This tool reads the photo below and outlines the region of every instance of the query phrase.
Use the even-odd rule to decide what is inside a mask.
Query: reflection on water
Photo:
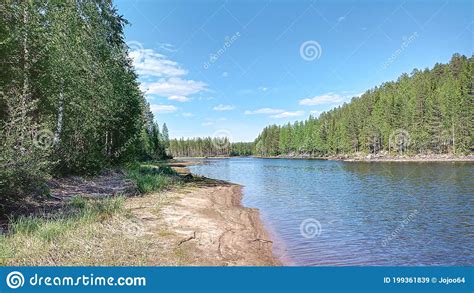
[[[204,160],[206,164],[191,167],[192,172],[213,178],[226,180],[244,185],[244,206],[259,208],[263,222],[274,235],[276,254],[289,264],[306,265],[474,265],[474,165],[469,163],[376,163],[246,158]],[[302,231],[307,228],[311,233]],[[304,226],[311,222],[313,226]]]

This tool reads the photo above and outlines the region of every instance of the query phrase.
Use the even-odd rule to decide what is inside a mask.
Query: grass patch
[[[187,258],[187,254],[185,250],[182,248],[176,248],[174,251],[175,256],[177,259],[179,263],[180,263],[184,262]]]
[[[43,239],[49,241],[54,240],[55,236],[63,234],[64,231],[69,230],[78,226],[96,221],[104,220],[111,217],[116,213],[124,211],[124,197],[109,198],[96,200],[88,200],[79,196],[72,199],[61,213],[48,218],[47,216],[23,216],[12,220],[10,224],[10,235],[16,235],[20,234],[32,236],[38,236]]]
[[[129,207],[130,203],[135,204],[133,200],[122,197],[113,197],[100,199],[78,196],[73,198],[62,207],[59,212],[34,216],[23,216],[10,220],[8,235],[0,235],[0,265],[30,266],[41,265],[136,265],[155,264],[156,258],[171,259],[179,258],[181,254],[175,255],[173,250],[162,251],[159,247],[159,237],[171,237],[172,234],[162,230],[158,238],[143,234],[141,222],[136,222],[135,216]],[[146,164],[136,163],[126,167],[125,171],[128,178],[135,181],[141,193],[153,192],[181,185],[183,181],[173,169],[164,164],[155,165],[150,163]],[[161,204],[152,201],[151,208],[154,212],[154,204]]]
[[[172,237],[173,234],[163,230],[155,237],[151,237],[143,231],[143,223],[139,221],[130,206],[138,204],[134,200],[145,200],[150,201],[150,211],[155,211],[155,203],[158,207],[162,202],[155,202],[155,197],[161,199],[161,194],[155,193],[146,197],[127,199],[125,197],[93,198],[78,196],[71,199],[58,211],[51,214],[44,214],[33,216],[23,216],[11,219],[7,235],[0,235],[0,265],[18,266],[55,265],[145,265],[156,264],[156,259],[169,260],[173,264],[180,259],[182,252],[174,256],[174,249],[162,250],[160,238]],[[125,167],[126,177],[136,182],[141,193],[155,192],[177,186],[181,186],[184,182],[174,170],[165,164],[140,164],[136,163]]]
[[[127,176],[131,180],[135,181],[140,192],[141,193],[147,193],[155,191],[160,191],[170,187],[174,185],[178,185],[180,182],[178,175],[173,169],[168,166],[160,164],[156,165],[144,165],[137,163],[128,166],[126,170]]]
[[[79,235],[94,225],[102,223],[116,215],[126,215],[127,211],[124,206],[124,197],[119,197],[100,199],[88,199],[81,197],[75,197],[67,204],[61,212],[50,216],[46,215],[34,216],[24,216],[11,220],[9,227],[9,234],[0,236],[0,265],[4,265],[8,264],[12,261],[21,263],[32,264],[32,258],[48,252],[48,248],[54,247],[80,237]],[[71,251],[64,250],[60,252],[67,254],[72,252]]]

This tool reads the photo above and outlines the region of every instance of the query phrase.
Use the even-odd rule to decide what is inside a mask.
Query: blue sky
[[[447,63],[454,52],[471,56],[473,52],[474,12],[472,1],[252,1],[145,1],[121,0],[114,3],[131,24],[124,31],[143,89],[159,124],[166,122],[173,137],[220,136],[224,133],[234,141],[252,141],[266,125],[293,122],[335,107],[386,81],[393,80],[404,72],[410,73],[413,68],[432,67],[436,62]]]

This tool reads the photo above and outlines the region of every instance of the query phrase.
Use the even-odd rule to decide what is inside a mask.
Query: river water
[[[190,167],[193,173],[244,185],[243,206],[259,208],[263,223],[272,236],[274,243],[274,252],[286,265],[384,265],[389,266],[412,265],[474,265],[474,163],[445,163],[387,162],[381,163],[249,158],[232,158],[228,159],[205,159],[203,164]]]

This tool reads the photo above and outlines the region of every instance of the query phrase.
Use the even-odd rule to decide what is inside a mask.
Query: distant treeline
[[[274,125],[266,127],[255,141],[255,153],[261,155],[293,154],[297,155],[306,154],[320,156],[358,153],[356,152],[377,153],[382,151],[408,154],[447,153],[463,154],[473,152],[474,118],[474,82],[473,77],[474,57],[468,58],[455,53],[448,64],[436,64],[432,70],[426,69],[422,71],[415,69],[410,75],[404,74],[394,82],[387,82],[365,93],[360,98],[353,98],[351,102],[321,114],[319,118],[311,117],[305,121],[279,126]]]
[[[184,140],[173,140],[170,145],[172,155],[187,156],[239,155],[261,155],[265,156],[286,155],[298,155],[321,156],[361,153],[422,154],[465,154],[473,152],[474,118],[474,82],[473,78],[474,58],[454,54],[449,64],[436,64],[433,69],[413,70],[411,74],[404,74],[394,82],[387,82],[364,93],[361,97],[353,98],[351,102],[324,113],[317,118],[310,115],[309,119],[282,126],[272,125],[265,128],[253,143],[226,143],[227,149],[216,148],[212,138]]]
[[[34,191],[49,177],[73,173],[94,173],[111,164],[118,164],[140,159],[157,159],[165,156],[165,147],[168,134],[165,126],[162,135],[140,89],[124,39],[123,28],[127,21],[117,13],[110,1],[7,1],[2,4],[0,23],[0,52],[2,67],[0,74],[0,139],[1,143],[0,158],[0,192],[2,199]]]
[[[206,138],[180,139],[174,139],[170,140],[168,152],[172,157],[202,157],[225,156],[247,156],[253,154],[254,146],[253,142],[245,142],[231,143],[228,138],[224,137],[218,138],[204,137]]]

